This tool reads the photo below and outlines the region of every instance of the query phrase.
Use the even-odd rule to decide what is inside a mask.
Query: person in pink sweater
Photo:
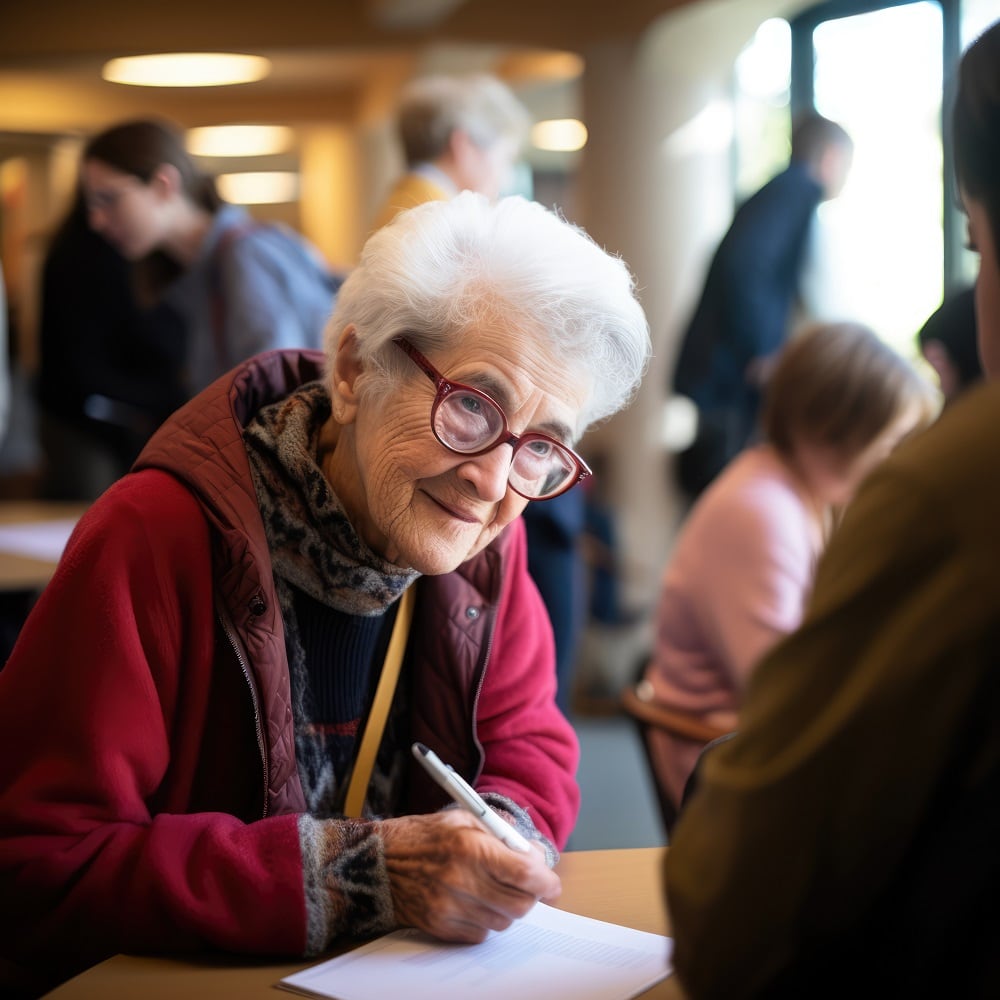
[[[693,507],[682,528],[664,572],[655,621],[655,649],[644,676],[653,701],[727,732],[735,728],[747,680],[761,656],[800,623],[818,560],[840,511],[865,476],[905,437],[932,420],[938,408],[934,390],[909,363],[864,326],[853,323],[817,324],[795,338],[784,350],[768,388],[762,422],[763,442],[743,451]],[[677,806],[704,744],[657,732],[652,750],[657,779]]]

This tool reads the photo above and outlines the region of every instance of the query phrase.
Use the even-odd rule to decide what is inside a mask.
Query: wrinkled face
[[[386,397],[364,395],[364,375],[353,358],[353,328],[348,327],[342,339],[334,379],[334,410],[342,424],[338,443],[326,470],[356,529],[374,551],[393,563],[429,574],[447,573],[484,548],[500,531],[523,511],[527,501],[508,486],[512,447],[506,443],[481,456],[463,456],[447,450],[435,437],[429,421],[436,388],[415,365]],[[487,392],[503,408],[512,434],[538,430],[570,445],[580,412],[592,388],[539,349],[538,339],[516,329],[472,332],[449,351],[428,354],[428,360],[445,376]]]
[[[985,207],[979,202],[963,194],[963,199],[968,220],[969,241],[971,248],[979,253],[980,262],[975,294],[978,349],[982,366],[987,377],[991,379],[1000,378],[1000,266],[993,232]]]
[[[160,198],[153,186],[145,183],[134,175],[120,171],[96,159],[85,160],[81,168],[81,180],[88,209],[89,224],[129,260],[138,260],[148,255],[160,244],[162,237],[160,222]]]

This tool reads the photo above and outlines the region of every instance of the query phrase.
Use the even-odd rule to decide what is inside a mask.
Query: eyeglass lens
[[[504,432],[505,419],[498,407],[487,396],[461,389],[443,396],[435,414],[434,428],[438,438],[448,447],[463,454],[481,452],[500,439]],[[509,478],[512,486],[519,492],[530,497],[543,497],[561,488],[576,471],[576,462],[556,441],[540,435],[525,434],[515,444]]]
[[[462,452],[473,452],[488,446],[502,434],[505,420],[498,408],[488,399],[468,392],[459,390],[448,394],[440,403],[436,416],[436,430],[440,438],[452,449]]]
[[[404,337],[400,336],[393,341],[435,385],[437,390],[430,418],[434,434],[444,446],[455,452],[472,456],[484,454],[502,443],[512,445],[512,457],[508,480],[514,490],[528,499],[547,499],[568,490],[578,481],[590,475],[590,470],[572,450],[545,434],[529,432],[517,437],[510,433],[505,415],[497,403],[485,393],[472,387],[450,382]]]

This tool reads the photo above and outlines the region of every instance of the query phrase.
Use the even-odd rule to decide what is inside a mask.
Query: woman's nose
[[[90,206],[87,211],[88,222],[91,228],[98,232],[102,232],[106,225],[107,219],[105,211],[101,208],[97,206]]]
[[[474,488],[479,499],[491,502],[500,502],[505,496],[508,488],[510,470],[513,457],[513,448],[508,444],[501,444],[484,454],[467,459],[460,468],[459,472]]]

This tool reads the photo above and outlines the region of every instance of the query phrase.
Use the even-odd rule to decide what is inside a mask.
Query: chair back
[[[625,687],[620,695],[620,703],[623,711],[632,720],[644,751],[649,772],[656,792],[659,809],[668,840],[671,835],[683,803],[675,803],[658,779],[651,737],[657,731],[695,743],[708,744],[728,734],[726,730],[706,723],[696,716],[660,705],[653,700],[653,690],[648,681],[641,680]]]

